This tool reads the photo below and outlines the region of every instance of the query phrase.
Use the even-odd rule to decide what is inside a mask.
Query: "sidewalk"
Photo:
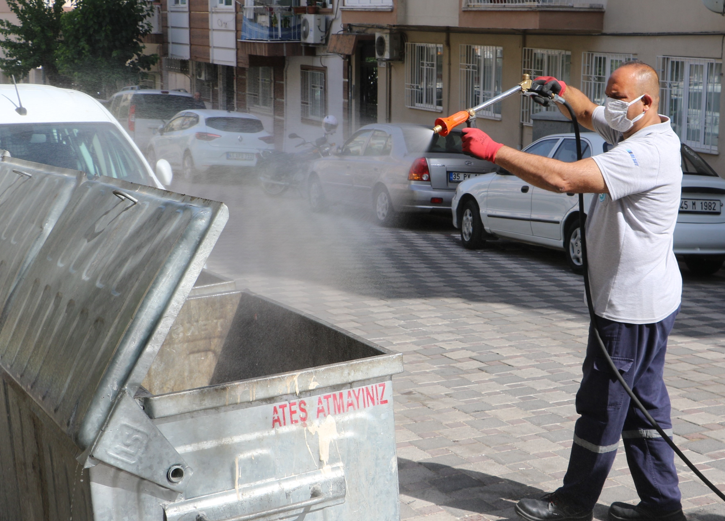
[[[288,220],[295,245],[248,247],[269,231],[257,221],[244,227],[229,225],[208,263],[210,269],[236,279],[238,285],[300,309],[404,355],[405,373],[394,378],[402,520],[431,521],[517,519],[512,507],[520,497],[537,497],[559,486],[567,465],[575,418],[574,396],[578,387],[588,325],[581,278],[567,271],[562,254],[509,244],[472,252],[462,249],[452,230],[417,228],[379,228],[338,213],[312,217],[309,229]],[[725,489],[725,320],[725,276],[722,272],[712,279],[695,279],[686,274],[683,305],[670,340],[666,377],[672,400],[675,441],[713,482]],[[678,462],[684,507],[690,521],[713,521],[725,517],[725,505]],[[604,521],[608,505],[614,501],[637,501],[621,447],[594,517]],[[281,218],[297,215],[294,204]],[[240,254],[238,244],[248,245]]]

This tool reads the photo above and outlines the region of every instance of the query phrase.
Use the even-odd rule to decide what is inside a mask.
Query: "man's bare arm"
[[[504,146],[496,152],[495,163],[535,186],[549,191],[561,193],[609,193],[604,179],[598,166],[594,160],[589,158],[572,163],[568,163],[523,152]]]
[[[577,117],[579,124],[593,131],[592,116],[594,109],[598,106],[594,103],[583,93],[579,90],[569,85],[567,85],[563,98],[567,101],[574,111]],[[559,109],[563,115],[570,119],[569,110],[563,105],[558,105]]]

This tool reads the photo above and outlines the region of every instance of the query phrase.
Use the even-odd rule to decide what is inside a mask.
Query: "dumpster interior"
[[[177,392],[274,375],[381,355],[381,351],[359,338],[300,312],[247,291],[234,291],[208,295],[207,284],[219,284],[222,279],[207,273],[204,281],[200,281],[185,303],[153,364],[142,386],[153,395]]]

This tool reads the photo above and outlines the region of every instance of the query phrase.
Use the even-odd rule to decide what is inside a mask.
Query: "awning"
[[[352,34],[339,33],[330,35],[327,52],[344,55],[352,55],[354,52],[358,35]]]

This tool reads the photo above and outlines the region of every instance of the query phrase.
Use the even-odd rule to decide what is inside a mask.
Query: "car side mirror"
[[[507,170],[502,167],[498,166],[495,171],[497,174],[502,175],[514,175],[509,171]]]
[[[289,139],[301,139],[301,138],[298,134],[294,133],[290,133],[288,136]]]
[[[155,166],[155,174],[160,183],[166,187],[167,187],[171,184],[173,177],[173,172],[170,164],[167,160],[163,159],[159,159]]]
[[[160,135],[163,135],[164,131],[165,125],[161,124],[157,129],[157,133]]]

